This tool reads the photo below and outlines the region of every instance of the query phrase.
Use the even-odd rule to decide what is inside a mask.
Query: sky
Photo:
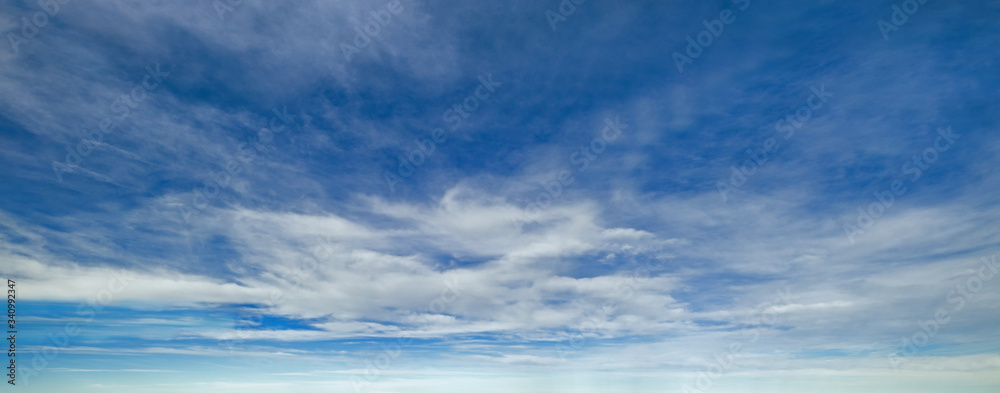
[[[526,0],[496,1],[344,0],[276,2],[259,0],[139,1],[10,0],[0,5],[0,274],[16,294],[16,387],[6,383],[2,391],[41,392],[538,392],[996,392],[1000,386],[1000,236],[1000,99],[1000,3],[989,1],[674,1]]]

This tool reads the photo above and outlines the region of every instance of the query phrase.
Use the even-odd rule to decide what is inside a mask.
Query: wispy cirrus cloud
[[[679,74],[670,55],[737,2],[674,4],[577,2],[445,3],[407,1],[349,62],[343,50],[390,1],[274,3],[247,0],[218,15],[216,2],[63,4],[36,36],[15,50],[0,49],[0,160],[0,271],[16,280],[24,309],[21,368],[48,349],[59,351],[26,390],[169,391],[355,389],[360,375],[366,391],[439,391],[444,385],[488,392],[682,389],[735,341],[746,345],[711,391],[934,390],[950,384],[984,392],[997,386],[995,281],[986,281],[927,345],[895,371],[886,359],[941,307],[952,307],[982,258],[997,252],[997,182],[995,86],[996,6],[928,2],[886,41],[878,25],[895,3],[751,4]],[[848,239],[842,226],[907,172],[904,165],[934,143],[940,127],[950,127],[960,137],[860,236]],[[474,93],[484,74],[503,84],[390,191],[383,174],[450,120],[445,115]],[[787,138],[779,137],[766,162],[721,201],[717,185],[804,106],[819,85],[834,94]],[[19,34],[21,17],[43,11],[30,1],[0,5],[0,32]],[[272,127],[273,108],[288,108],[288,127],[266,142],[260,129]],[[188,217],[201,189],[230,172],[228,183]],[[135,102],[151,64],[170,74]],[[66,346],[50,340],[71,322],[83,328]],[[96,300],[116,277],[129,281],[106,302]],[[628,124],[615,139],[603,137],[607,118]],[[93,131],[110,117],[117,127],[97,140]],[[554,30],[549,11],[567,9],[574,8]],[[556,195],[538,209],[538,195]],[[774,312],[774,322],[759,321],[763,312]],[[775,305],[776,290],[789,296]]]

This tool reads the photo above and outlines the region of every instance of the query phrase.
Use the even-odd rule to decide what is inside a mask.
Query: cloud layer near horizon
[[[995,57],[999,40],[996,5],[928,2],[885,37],[876,22],[892,18],[893,2],[803,3],[714,2],[684,4],[584,2],[555,20],[561,2],[457,3],[402,1],[397,12],[385,1],[309,1],[285,4],[246,0],[229,8],[216,1],[64,3],[30,39],[0,51],[0,189],[0,272],[17,282],[22,318],[22,370],[35,370],[25,391],[245,391],[361,389],[368,391],[649,391],[694,386],[737,343],[742,349],[706,389],[716,392],[801,391],[993,391],[999,384],[997,263],[1000,215]],[[679,73],[674,57],[727,8],[736,18]],[[39,8],[30,1],[0,5],[0,30],[17,35]],[[373,14],[386,20],[370,43],[344,56]],[[912,354],[907,347],[942,309],[950,317]],[[51,338],[72,322],[83,328],[66,342]],[[35,368],[31,360],[47,349],[57,354]]]

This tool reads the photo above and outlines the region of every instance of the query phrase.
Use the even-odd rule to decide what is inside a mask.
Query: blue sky
[[[216,1],[51,3],[9,1],[0,6],[0,167],[0,273],[17,284],[18,386],[24,392],[429,392],[474,390],[489,392],[993,392],[1000,386],[999,232],[1000,211],[998,62],[1000,5],[986,1],[653,2],[561,1],[448,2],[404,1]]]

